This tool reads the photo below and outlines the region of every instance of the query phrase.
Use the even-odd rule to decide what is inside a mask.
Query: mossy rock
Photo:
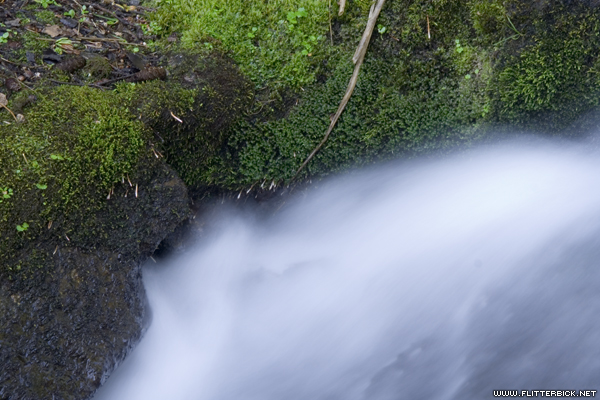
[[[597,109],[599,101],[600,9],[596,1],[568,2],[553,0],[534,2],[526,1],[388,0],[383,8],[353,95],[329,140],[299,178],[304,179],[322,177],[335,172],[388,159],[451,151],[458,147],[470,146],[489,137],[492,132],[529,130],[552,135],[573,135],[572,125],[583,115]],[[273,113],[269,101],[257,96],[256,113],[248,112],[245,120],[231,127],[224,153],[217,159],[211,159],[203,178],[193,174],[194,179],[211,181],[217,186],[234,190],[290,182],[299,166],[321,140],[344,93],[353,68],[349,61],[366,22],[368,5],[360,1],[348,1],[346,14],[332,19],[332,40],[319,45],[333,47],[325,51],[332,56],[315,67],[318,78],[297,94],[292,107],[284,113]],[[277,86],[275,79],[263,89]],[[313,35],[324,35],[326,31],[314,31]]]
[[[139,264],[154,251],[164,237],[189,216],[187,189],[177,175],[153,149],[151,132],[129,109],[127,102],[142,85],[125,84],[112,93],[83,87],[38,88],[38,101],[25,108],[25,122],[2,126],[0,130],[0,200],[0,331],[0,398],[48,398],[81,399],[90,397],[140,338],[144,324],[145,303]],[[23,92],[11,99],[10,105],[29,93]]]
[[[135,92],[131,101],[131,111],[158,135],[154,142],[161,153],[165,155],[166,160],[179,174],[192,191],[197,192],[220,181],[208,173],[212,164],[217,163],[225,156],[224,147],[231,133],[230,127],[238,121],[251,102],[253,94],[251,85],[231,60],[218,53],[174,52],[164,56],[164,63],[169,72],[169,80],[150,82]]]
[[[95,55],[88,56],[86,65],[83,70],[84,74],[87,74],[97,80],[99,79],[108,78],[112,72],[112,68],[108,60],[104,57]]]

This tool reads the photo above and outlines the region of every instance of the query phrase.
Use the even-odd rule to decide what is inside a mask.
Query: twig
[[[365,57],[367,48],[375,26],[376,21],[385,2],[385,0],[378,0],[377,3],[372,6],[369,15],[369,19],[365,31],[353,58],[355,65],[354,71],[345,94],[340,104],[336,113],[332,119],[329,127],[323,139],[306,159],[297,171],[292,180],[293,181],[321,148],[326,142],[337,122],[349,100],[357,83],[359,72]]]
[[[105,90],[110,89],[99,85],[93,84],[87,84],[71,82],[63,82],[50,79],[47,80],[53,83],[65,85],[78,86],[87,86]]]
[[[102,86],[116,82],[122,80],[130,78],[136,75],[137,74],[132,74],[112,79],[101,83],[100,86]]]
[[[346,2],[346,0],[340,0],[339,4],[340,6],[338,15],[340,16],[344,13]]]
[[[429,18],[427,14],[427,35],[429,40],[431,39],[430,26]]]
[[[331,14],[331,0],[329,0],[328,15],[329,13],[329,24],[330,36],[331,46],[333,46],[333,35],[332,31]]]
[[[13,62],[3,58],[4,57],[0,57],[0,60],[4,61],[17,66],[21,66],[20,64]]]
[[[1,106],[7,110],[12,115],[16,122],[17,121],[18,123],[18,120],[14,113],[6,106],[5,105],[0,103],[0,107]]]
[[[378,3],[372,5],[369,15],[369,19],[367,23],[367,26],[355,53],[352,60],[355,65],[362,56],[364,58],[367,48],[379,14],[385,0],[378,0]],[[378,9],[376,10],[376,6]]]

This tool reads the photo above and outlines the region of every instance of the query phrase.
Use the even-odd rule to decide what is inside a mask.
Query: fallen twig
[[[331,0],[329,0],[329,6],[328,10],[329,20],[329,24],[330,36],[331,46],[333,46],[333,36],[331,18]]]
[[[104,90],[107,90],[111,88],[109,88],[94,84],[89,84],[70,82],[63,82],[50,79],[47,80],[53,83],[62,85],[81,86],[85,86],[92,87]]]
[[[344,12],[345,8],[346,0],[340,0],[339,4],[340,6],[338,15],[341,16]]]
[[[15,115],[8,107],[3,104],[0,103],[0,106],[4,108],[8,111],[9,111],[9,112],[17,122],[19,121]]]
[[[377,18],[386,0],[379,0],[371,8],[367,25],[353,59],[355,66],[354,71],[345,94],[339,106],[337,111],[331,120],[330,125],[323,139],[309,155],[297,171],[292,180],[295,180],[299,174],[326,142],[337,122],[349,100],[357,83],[358,76],[365,56],[368,45],[374,29]]]

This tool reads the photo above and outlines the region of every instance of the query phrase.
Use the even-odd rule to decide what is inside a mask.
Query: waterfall
[[[94,400],[307,400],[478,399],[493,398],[493,390],[599,390],[600,362],[600,153],[581,144],[528,139],[482,147],[439,159],[397,163],[354,172],[327,181],[267,220],[228,211],[220,212],[218,226],[189,254],[144,268],[144,280],[154,320],[140,345],[99,391]]]

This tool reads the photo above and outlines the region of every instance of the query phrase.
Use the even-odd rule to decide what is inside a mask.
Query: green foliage
[[[35,2],[39,4],[45,9],[51,4],[53,5],[57,5],[56,1],[52,0],[34,0]]]
[[[8,39],[10,36],[10,29],[9,29],[1,35],[0,36],[0,44],[7,43]]]
[[[473,27],[481,38],[486,38],[492,36],[503,30],[507,22],[507,13],[501,1],[497,0],[490,1],[471,1],[470,6],[471,18],[473,23]]]
[[[150,82],[134,94],[131,100],[132,111],[141,117],[146,124],[161,135],[162,141],[156,145],[171,166],[175,168],[181,177],[192,189],[216,183],[224,172],[210,167],[221,162],[222,148],[229,134],[228,127],[239,119],[252,97],[251,86],[231,60],[217,54],[205,55],[201,52],[184,56],[175,52],[169,57],[171,82]]]
[[[2,197],[0,197],[0,202],[1,204],[4,200],[9,199],[11,198],[13,194],[13,190],[11,188],[5,187],[4,188],[0,187],[0,195],[1,193]]]
[[[600,24],[597,11],[584,6],[560,13],[562,6],[555,6],[556,16],[549,18],[540,10],[533,9],[522,3],[511,18],[519,27],[513,26],[515,32],[530,29],[532,22],[537,29],[514,42],[516,46],[521,42],[518,52],[506,52],[501,58],[494,82],[493,90],[497,117],[499,121],[536,129],[555,131],[562,129],[583,113],[599,105],[600,83],[597,78],[598,74],[600,39]]]
[[[54,13],[50,10],[42,10],[44,11],[40,11],[35,14],[35,19],[39,22],[45,24],[50,24],[55,22],[56,18]]]
[[[250,2],[238,0],[195,0],[189,1],[167,0],[157,0],[158,6],[157,11],[153,16],[156,27],[161,27],[162,31],[151,28],[153,32],[166,36],[175,31],[182,33],[182,39],[188,48],[196,48],[202,46],[208,49],[217,49],[229,52],[246,75],[259,87],[268,84],[278,92],[287,87],[298,89],[313,82],[317,73],[317,65],[328,57],[328,48],[324,39],[329,29],[328,3],[321,0],[285,0]]]
[[[148,134],[141,122],[133,117],[126,106],[126,91],[109,94],[92,88],[64,86],[50,90],[44,90],[35,106],[29,109],[24,123],[5,126],[0,130],[0,180],[3,184],[0,193],[2,197],[0,204],[0,258],[7,260],[16,254],[30,240],[46,232],[47,221],[60,221],[58,234],[69,231],[69,236],[77,237],[77,233],[70,233],[74,226],[78,226],[80,233],[84,234],[85,221],[102,208],[110,188],[128,174],[134,175],[144,152]],[[20,235],[13,234],[5,229],[17,226]]]

